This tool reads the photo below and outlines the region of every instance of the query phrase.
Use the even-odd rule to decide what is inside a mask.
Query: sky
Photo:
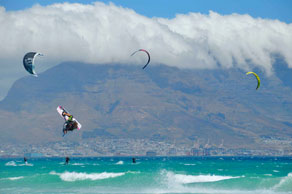
[[[112,2],[117,5],[133,9],[138,13],[148,17],[162,17],[173,18],[178,13],[198,12],[206,14],[211,10],[218,13],[223,14],[230,14],[234,13],[243,14],[248,14],[253,17],[257,17],[274,19],[278,19],[285,22],[290,23],[292,22],[292,0],[114,0],[110,1],[106,0],[101,1],[107,3]],[[0,0],[0,5],[5,7],[9,11],[26,9],[29,8],[35,4],[45,5],[49,5],[55,3],[65,2],[76,3],[90,4],[96,1],[88,0],[69,0],[65,1],[55,0],[21,0],[23,1],[15,0]]]
[[[264,70],[268,76],[273,73],[274,55],[281,56],[290,68],[292,67],[292,1],[288,0],[174,0],[158,0],[88,1],[26,0],[22,1],[16,0],[0,0],[0,68],[0,99],[4,98],[11,85],[18,79],[28,75],[22,65],[22,58],[26,52],[33,51],[43,53],[44,57],[39,57],[35,60],[37,73],[40,73],[47,69],[64,61],[78,61],[95,64],[129,64],[142,66],[146,59],[142,53],[129,57],[137,49],[144,48],[151,53],[151,65],[162,64],[184,68],[207,69],[236,67],[249,71],[256,67]]]

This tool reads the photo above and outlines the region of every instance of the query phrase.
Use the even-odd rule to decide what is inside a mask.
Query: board
[[[63,118],[67,121],[69,117],[67,116],[63,116],[63,114],[61,113],[65,112],[71,114],[69,112],[65,110],[62,106],[58,106],[57,108],[57,112],[59,113],[62,118]],[[73,119],[72,120],[77,122],[77,126],[79,126],[77,128],[78,130],[81,129],[82,125],[73,117]]]

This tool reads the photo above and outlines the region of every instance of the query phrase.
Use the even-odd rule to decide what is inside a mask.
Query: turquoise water
[[[275,193],[292,193],[292,158],[267,158],[219,157],[202,158],[190,157],[137,157],[136,164],[133,164],[131,158],[127,157],[104,157],[100,158],[71,158],[69,165],[64,165],[65,158],[52,158],[30,159],[26,165],[22,159],[0,159],[0,193],[10,194],[11,193],[233,193],[260,193],[264,194]]]

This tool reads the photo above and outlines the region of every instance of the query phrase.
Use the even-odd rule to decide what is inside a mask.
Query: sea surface
[[[102,157],[98,158],[71,158],[69,164],[65,165],[65,158],[47,158],[29,159],[27,164],[23,163],[23,159],[0,159],[0,194],[20,193],[23,194],[46,193],[50,194],[93,193],[160,193],[222,193],[239,194],[244,193],[253,194],[292,193],[292,157],[264,157],[210,157],[206,158],[194,157],[137,157],[136,163],[134,164],[131,157]]]

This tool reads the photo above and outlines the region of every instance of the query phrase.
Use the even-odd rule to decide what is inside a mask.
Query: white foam
[[[119,161],[115,164],[119,165],[123,165],[125,163],[123,161]]]
[[[14,161],[10,161],[6,163],[5,166],[33,166],[33,164],[29,163],[23,163],[25,164],[21,163],[23,164],[18,164]]]
[[[273,170],[273,172],[280,172],[277,170]]]
[[[12,177],[4,178],[0,179],[1,180],[12,180],[10,181],[18,180],[24,178],[23,176],[18,176],[20,177]]]
[[[20,177],[11,177],[7,179],[14,181],[12,180],[18,180],[24,178],[23,176],[18,176]]]
[[[10,161],[6,163],[5,166],[17,166],[16,162],[12,161]]]
[[[81,163],[72,163],[71,165],[77,166],[81,166],[85,164]]]
[[[89,173],[71,172],[57,173],[53,171],[54,172],[50,172],[51,175],[57,175],[64,181],[71,182],[75,181],[88,180],[99,180],[104,179],[113,178],[125,175],[125,173],[109,173],[105,172],[101,173],[93,173],[87,174]]]
[[[32,166],[34,165],[30,163],[26,163],[24,164],[20,164],[17,166]]]
[[[197,164],[185,164],[183,165],[190,166],[195,166]]]
[[[272,176],[272,174],[263,174],[266,176]]]
[[[192,175],[176,174],[172,172],[167,172],[167,176],[169,180],[172,180],[177,183],[184,184],[195,183],[210,182],[214,182],[231,179],[240,178],[240,176],[235,177],[231,176],[227,176],[211,175]]]
[[[284,193],[280,192],[281,193],[268,190],[250,190],[230,189],[231,190],[223,189],[218,189],[195,187],[197,188],[191,187],[180,187],[176,188],[161,188],[149,189],[138,193],[160,194],[169,194],[173,193],[178,194],[186,194],[184,193],[193,194],[238,194],[286,194],[287,192]],[[132,192],[135,193],[137,192]]]
[[[281,188],[283,186],[287,185],[291,185],[292,183],[292,173],[289,173],[287,176],[282,178],[280,182],[273,187],[274,190]]]
[[[127,173],[136,174],[142,173],[139,171],[127,171]]]
[[[215,182],[225,180],[237,178],[239,178],[240,177],[225,176],[207,175],[199,175],[195,176],[191,175],[186,175],[176,174],[175,177],[176,181],[185,184],[191,183],[206,182]]]

